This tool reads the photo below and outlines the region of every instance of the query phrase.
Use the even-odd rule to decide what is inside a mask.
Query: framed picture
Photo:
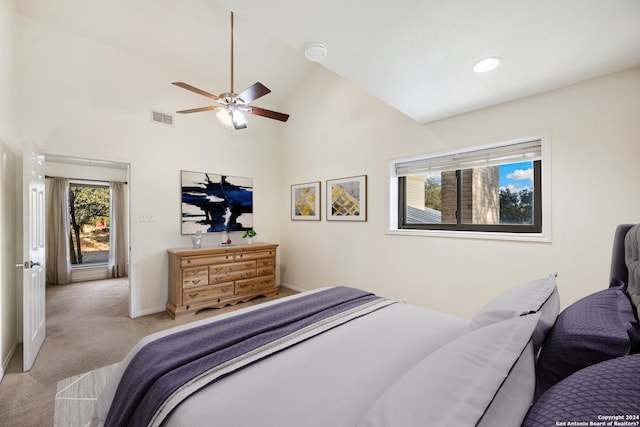
[[[321,195],[321,188],[320,181],[314,182],[292,185],[291,188],[291,220],[298,220],[319,221],[321,218],[321,209],[320,205]]]
[[[188,234],[221,232],[244,231],[253,229],[253,179],[202,172],[181,171],[181,234]]]
[[[327,220],[338,221],[367,221],[367,175],[358,176],[329,180],[326,181],[327,193]]]

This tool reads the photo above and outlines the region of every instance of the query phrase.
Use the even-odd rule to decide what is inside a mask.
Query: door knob
[[[16,267],[22,267],[26,269],[29,269],[34,267],[35,266],[41,266],[40,262],[34,262],[30,260],[31,261],[25,262],[22,264],[16,264]]]

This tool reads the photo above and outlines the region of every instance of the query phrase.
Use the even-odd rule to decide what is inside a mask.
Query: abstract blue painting
[[[253,228],[253,179],[201,172],[181,171],[181,224],[182,234],[196,234],[199,229],[203,233],[241,231],[245,231]]]

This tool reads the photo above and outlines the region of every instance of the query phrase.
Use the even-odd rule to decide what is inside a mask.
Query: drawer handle
[[[222,281],[223,280],[225,279],[220,277],[215,277],[216,282],[218,282],[218,283]]]
[[[247,268],[251,268],[252,267],[252,263],[247,263],[246,266]]]
[[[218,272],[222,271],[222,268],[221,267],[217,267],[216,266],[215,271]]]
[[[198,280],[192,280],[192,283],[195,284],[199,284],[201,281],[201,279],[196,279]]]
[[[200,294],[198,293],[191,293],[193,294],[189,294],[188,296],[193,299],[197,297]]]
[[[191,260],[187,260],[187,264],[190,264],[191,262]]]
[[[266,266],[269,264],[269,261],[263,261],[263,265]]]
[[[198,269],[194,270],[193,271],[194,276],[195,275],[199,273],[201,271]]]
[[[240,287],[241,288],[243,289],[249,286],[248,284],[241,284]]]
[[[222,288],[221,291],[224,293],[226,293],[230,291],[230,288],[228,287],[224,287],[226,288]]]

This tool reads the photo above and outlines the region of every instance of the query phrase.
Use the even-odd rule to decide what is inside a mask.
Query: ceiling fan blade
[[[245,103],[249,103],[271,92],[272,91],[259,82],[254,83],[254,84],[247,88],[238,95],[238,98],[242,99]]]
[[[203,107],[185,110],[177,111],[177,113],[184,114],[199,112],[215,110],[220,108],[222,107],[216,106],[206,106],[208,107]]]
[[[249,112],[252,114],[269,118],[285,122],[288,120],[289,116],[288,114],[281,113],[265,109],[258,107],[252,106]]]
[[[218,101],[219,97],[215,95],[214,95],[203,90],[197,88],[185,83],[181,82],[173,82],[172,84],[201,95]]]

